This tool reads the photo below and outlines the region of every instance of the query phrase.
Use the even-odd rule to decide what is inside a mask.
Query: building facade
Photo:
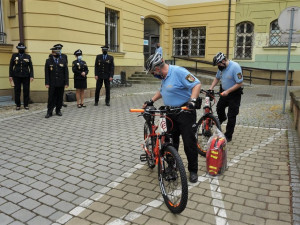
[[[267,60],[269,68],[280,60],[278,68],[284,65],[286,46],[270,47],[266,38],[270,33],[270,26],[276,30],[276,19],[283,8],[290,5],[299,5],[299,1],[294,0],[280,1],[265,0],[264,2],[245,0],[108,0],[25,0],[0,0],[0,96],[13,94],[8,79],[8,67],[10,59],[12,53],[16,52],[16,45],[23,40],[27,48],[27,52],[31,55],[34,67],[35,79],[31,84],[31,97],[34,102],[46,101],[47,91],[44,84],[44,65],[53,45],[59,43],[63,44],[63,53],[67,54],[69,59],[70,83],[69,89],[74,90],[71,69],[71,62],[75,59],[73,54],[75,50],[79,49],[83,50],[83,57],[89,66],[88,87],[87,95],[92,96],[95,88],[94,71],[95,56],[101,53],[101,46],[106,44],[110,46],[110,53],[115,59],[115,75],[125,70],[128,77],[135,71],[143,71],[145,59],[154,52],[156,43],[160,42],[163,49],[163,55],[165,59],[170,59],[174,56],[187,57],[210,61],[219,50],[227,54],[229,58],[238,60],[242,65],[252,66],[264,66]],[[248,24],[252,25],[250,55],[248,53],[249,47],[237,34],[237,29],[243,35],[240,31],[242,26],[248,30]],[[293,49],[292,61],[297,61],[300,55],[297,43]],[[291,68],[300,70],[295,63]],[[276,37],[271,37],[274,43],[276,42]],[[259,3],[259,10],[255,9]],[[274,9],[270,10],[271,4]]]

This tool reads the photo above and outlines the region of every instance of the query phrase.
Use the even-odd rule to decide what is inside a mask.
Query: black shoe
[[[225,136],[228,144],[230,142],[232,141],[232,137],[230,138]]]
[[[62,115],[61,111],[57,112],[56,111],[56,115],[61,116],[62,116]]]
[[[96,102],[95,101],[94,106],[98,106],[98,102]]]
[[[47,113],[45,117],[46,118],[48,118],[52,116],[52,113]]]
[[[25,111],[26,110],[29,110],[29,107],[28,106],[24,106]]]
[[[108,102],[107,101],[106,106],[110,106],[110,103]]]
[[[67,107],[67,106],[64,102],[62,105],[63,107]]]
[[[21,109],[20,106],[17,106],[16,109],[17,111]]]
[[[192,183],[196,183],[198,181],[198,177],[197,173],[193,172],[190,172],[190,176],[189,181]]]

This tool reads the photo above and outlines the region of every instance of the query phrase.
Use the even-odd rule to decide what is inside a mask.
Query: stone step
[[[0,96],[0,102],[12,101],[12,96]]]
[[[146,71],[136,71],[135,74],[147,74]]]

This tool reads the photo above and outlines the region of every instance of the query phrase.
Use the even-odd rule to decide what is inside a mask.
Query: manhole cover
[[[257,94],[257,96],[262,97],[272,97],[272,95],[266,94]]]

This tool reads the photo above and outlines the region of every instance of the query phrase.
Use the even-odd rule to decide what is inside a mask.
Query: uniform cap
[[[53,51],[51,52],[57,52],[55,53],[60,52],[60,49],[56,47],[53,47],[49,49]]]
[[[103,51],[106,51],[110,48],[106,45],[101,47]]]
[[[74,54],[74,55],[79,56],[77,55],[82,55],[82,51],[79,49],[75,51]]]
[[[26,49],[26,45],[25,47],[24,43],[20,43],[22,42],[18,43],[19,44],[15,47],[18,49]]]
[[[57,44],[52,47],[55,47],[61,49],[63,48],[63,45],[61,44]]]

